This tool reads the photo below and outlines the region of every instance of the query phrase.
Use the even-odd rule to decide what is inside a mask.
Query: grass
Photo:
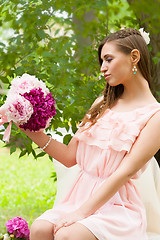
[[[47,155],[37,160],[30,156],[25,156],[19,159],[17,153],[10,154],[8,149],[3,147],[3,143],[0,143],[0,232],[5,233],[6,229],[5,224],[7,220],[13,217],[19,216],[26,219],[30,227],[32,222],[47,209],[52,208],[56,192],[56,185],[51,177],[51,173],[55,170],[53,164],[49,159]]]

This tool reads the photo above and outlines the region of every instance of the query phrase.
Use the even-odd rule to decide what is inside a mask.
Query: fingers
[[[67,227],[73,224],[74,223],[76,222],[73,221],[60,221],[55,224],[54,233],[56,233],[59,229],[63,227]]]
[[[65,215],[60,217],[55,224],[54,234],[55,233],[61,228],[64,227],[68,227],[73,224],[79,220],[83,219],[85,217],[83,217],[75,211],[76,212],[69,213],[71,214]]]
[[[60,224],[56,224],[54,229],[54,233],[55,235],[57,231],[61,228],[65,226],[65,223],[58,223]]]

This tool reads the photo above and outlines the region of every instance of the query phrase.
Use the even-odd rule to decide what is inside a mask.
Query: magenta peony
[[[34,89],[32,90],[28,93],[23,94],[24,97],[32,104],[33,108],[33,113],[27,123],[19,126],[25,129],[25,130],[28,129],[31,131],[37,131],[41,129],[45,128],[48,120],[49,119],[56,114],[56,110],[54,104],[55,104],[55,100],[52,97],[51,93],[48,93],[45,97],[44,94],[41,88],[38,89]]]
[[[25,219],[23,219],[20,217],[15,217],[11,219],[7,221],[8,222],[4,225],[7,227],[7,231],[9,234],[13,234],[15,237],[16,238],[22,239],[29,240],[29,236],[30,232],[28,225]]]

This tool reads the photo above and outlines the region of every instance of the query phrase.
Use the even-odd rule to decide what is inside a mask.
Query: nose
[[[106,72],[108,69],[108,67],[105,61],[103,61],[100,69],[101,72]]]

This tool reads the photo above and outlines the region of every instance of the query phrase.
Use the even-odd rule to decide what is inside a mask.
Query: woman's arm
[[[76,163],[76,154],[78,142],[75,138],[72,138],[69,144],[67,145],[61,143],[53,139],[51,141],[44,150],[45,150],[45,152],[58,161],[67,167],[71,167],[75,165]],[[33,132],[28,130],[25,130],[21,128],[15,123],[14,123],[17,127],[21,129],[27,136],[41,148],[42,148],[45,146],[49,139],[49,136],[44,133],[41,131],[37,132]],[[101,100],[102,100],[103,96],[101,96],[96,99],[92,106],[94,105]]]
[[[92,214],[107,202],[131,177],[135,175],[137,171],[141,169],[153,156],[160,148],[160,111],[152,117],[141,132],[130,152],[124,158],[121,164],[118,168],[104,183],[91,198],[82,205],[79,210],[80,214],[86,217]]]
[[[135,175],[137,171],[141,169],[153,156],[157,152],[160,147],[160,111],[152,117],[141,132],[133,146],[130,152],[126,155],[118,168],[101,186],[84,204],[82,204],[80,208],[75,211],[68,214],[60,217],[57,221],[55,225],[55,233],[62,227],[66,227],[74,223],[91,215],[95,212],[107,202],[131,177]]]
[[[124,158],[122,162],[118,168],[101,186],[80,208],[73,212],[67,215],[61,217],[56,223],[55,232],[59,229],[64,226],[68,226],[80,220],[89,216],[95,212],[107,202],[131,177],[135,175],[137,171],[141,169],[152,157],[156,153],[160,147],[160,111],[151,118],[140,134],[133,146],[130,152]]]
[[[58,161],[67,167],[70,167],[76,164],[76,153],[78,141],[74,138],[73,137],[68,145],[63,144],[53,139],[52,139],[48,146],[45,148],[45,152]],[[42,148],[45,146],[49,139],[49,136],[42,132],[32,132],[28,130],[21,129],[25,134],[41,148]]]

